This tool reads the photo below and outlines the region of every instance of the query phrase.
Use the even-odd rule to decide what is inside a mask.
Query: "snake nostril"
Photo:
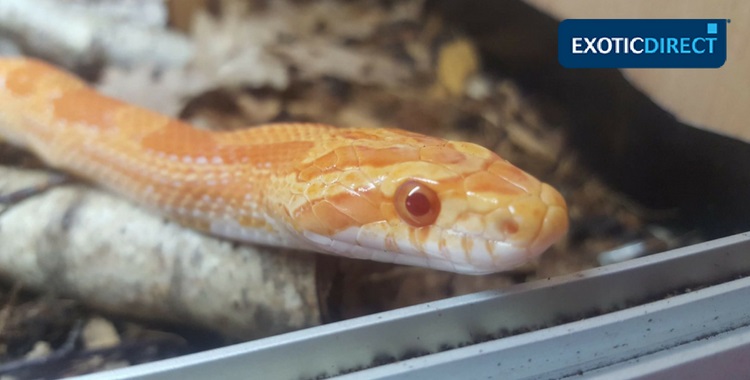
[[[517,222],[513,219],[505,219],[500,221],[499,221],[497,226],[499,231],[500,231],[505,235],[513,235],[519,231],[519,226]]]

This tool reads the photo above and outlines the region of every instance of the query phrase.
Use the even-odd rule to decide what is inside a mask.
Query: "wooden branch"
[[[79,299],[95,308],[119,314],[209,328],[236,339],[245,339],[272,335],[317,324],[319,317],[315,279],[315,255],[241,245],[215,239],[187,229],[149,213],[122,199],[85,185],[60,186],[10,206],[0,216],[0,275],[34,288],[59,293]],[[5,193],[44,181],[46,174],[0,166],[0,191]]]

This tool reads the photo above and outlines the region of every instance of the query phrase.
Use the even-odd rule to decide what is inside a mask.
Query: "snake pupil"
[[[422,216],[426,214],[430,211],[430,202],[427,197],[423,193],[419,192],[419,187],[415,187],[414,191],[409,194],[406,199],[405,204],[406,208],[412,215],[417,217]]]

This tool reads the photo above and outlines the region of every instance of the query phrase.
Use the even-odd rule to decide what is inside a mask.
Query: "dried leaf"
[[[460,38],[451,41],[443,45],[439,50],[437,68],[437,75],[438,83],[452,96],[459,96],[463,94],[468,79],[472,76],[476,74],[480,67],[480,59],[477,50],[472,42],[466,38]]]

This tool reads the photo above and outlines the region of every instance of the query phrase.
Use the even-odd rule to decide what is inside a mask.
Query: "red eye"
[[[425,185],[417,181],[409,180],[400,185],[395,194],[394,199],[396,210],[401,218],[403,220],[412,226],[419,227],[430,225],[437,219],[440,211],[440,201],[436,193],[431,189]]]

